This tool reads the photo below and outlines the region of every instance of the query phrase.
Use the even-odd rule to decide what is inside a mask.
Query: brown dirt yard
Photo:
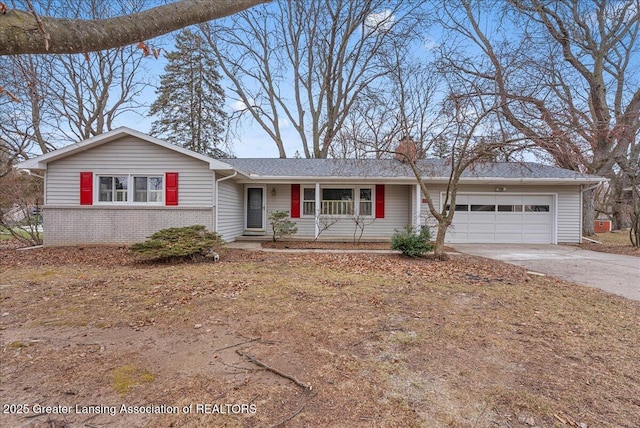
[[[411,260],[395,254],[352,254],[268,253],[227,249],[219,263],[160,265],[138,263],[126,248],[90,247],[0,251],[1,325],[0,426],[5,427],[320,427],[638,427],[640,421],[640,304],[601,291],[527,273],[519,268],[486,259],[454,254],[449,261]]]

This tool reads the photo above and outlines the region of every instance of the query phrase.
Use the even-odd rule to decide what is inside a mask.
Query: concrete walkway
[[[598,288],[631,299],[640,301],[640,258],[636,257],[584,250],[576,246],[562,245],[491,244],[455,244],[450,246],[463,253],[494,259],[517,265],[536,272],[550,275],[580,284]]]

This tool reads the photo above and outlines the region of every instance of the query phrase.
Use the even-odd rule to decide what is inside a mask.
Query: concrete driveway
[[[454,244],[450,246],[462,253],[499,260],[526,268],[531,271],[551,275],[562,279],[597,288],[631,299],[640,301],[640,258],[631,256],[611,254],[585,250],[575,246],[561,245],[496,244]]]

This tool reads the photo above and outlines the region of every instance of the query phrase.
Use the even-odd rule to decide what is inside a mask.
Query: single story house
[[[213,159],[128,128],[119,128],[82,142],[73,144],[21,163],[17,168],[44,170],[45,182],[43,216],[45,246],[138,243],[159,229],[199,224],[219,233],[229,242],[248,235],[271,235],[268,214],[275,210],[287,210],[299,229],[296,238],[313,239],[352,240],[358,223],[363,226],[362,240],[389,240],[394,232],[408,225],[433,227],[434,223],[413,173],[406,164],[394,159]],[[582,211],[581,194],[584,189],[601,182],[603,178],[533,163],[483,163],[468,170],[460,181],[454,222],[448,233],[448,242],[507,243],[577,243],[581,241]],[[435,203],[441,206],[448,177],[447,166],[443,160],[424,160],[419,163]]]

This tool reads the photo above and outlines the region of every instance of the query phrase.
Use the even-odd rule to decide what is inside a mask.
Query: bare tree
[[[1,126],[9,160],[22,159],[55,149],[62,141],[80,141],[111,130],[117,117],[126,112],[134,112],[141,106],[137,98],[146,85],[143,80],[143,65],[145,60],[136,47],[128,46],[91,53],[68,55],[20,55],[0,57],[0,69],[7,72],[3,74],[6,87],[17,99],[10,102],[5,96],[0,98]],[[145,0],[127,1],[103,1],[53,0],[41,5],[49,10],[64,9],[71,18],[83,17],[94,18],[128,11],[134,12],[143,6]]]
[[[11,170],[4,175],[0,177],[0,233],[7,234],[22,244],[27,245],[42,245],[42,235],[40,206],[42,202],[43,182],[41,178],[13,170]]]
[[[283,139],[283,127],[292,126],[300,139],[305,157],[325,158],[356,101],[367,88],[383,75],[384,71],[380,64],[392,41],[402,39],[406,42],[419,33],[423,2],[412,0],[370,0],[362,2],[343,0],[332,1],[318,0],[291,0],[245,11],[231,17],[220,24],[203,26],[212,47],[216,52],[223,71],[232,82],[230,97],[242,103],[244,110],[274,141],[282,158],[287,157]]]
[[[0,73],[6,85],[3,89],[12,96],[0,96],[0,134],[2,157],[2,165],[0,169],[0,176],[10,171],[14,161],[27,159],[35,154],[45,153],[54,148],[46,131],[48,125],[45,113],[45,104],[47,88],[40,72],[46,62],[44,58],[37,56],[14,56],[12,57],[0,57]]]
[[[429,169],[428,164],[421,162],[414,156],[408,154],[406,150],[396,151],[395,155],[401,157],[410,167],[420,187],[423,198],[426,202],[431,216],[438,222],[434,250],[434,257],[443,260],[447,258],[444,248],[446,234],[453,221],[459,184],[464,173],[494,159],[497,151],[520,142],[520,138],[505,135],[502,128],[498,126],[499,120],[497,116],[498,106],[494,104],[487,104],[483,98],[475,98],[475,95],[451,93],[443,102],[440,114],[446,120],[441,124],[442,130],[424,146],[428,149],[441,138],[445,138],[450,144],[450,152],[441,162],[445,168],[439,171]],[[439,175],[444,172],[448,177],[441,206],[437,207],[431,197],[429,177],[437,173]]]
[[[43,77],[47,77],[48,94],[47,101],[47,112],[56,118],[55,128],[57,132],[74,141],[81,141],[112,129],[117,118],[127,112],[137,112],[141,106],[138,100],[141,93],[148,84],[144,82],[143,57],[137,53],[134,47],[128,46],[80,55],[58,55],[51,62],[50,68]]]
[[[181,0],[129,15],[128,14],[106,19],[67,19],[41,15],[30,6],[29,2],[18,2],[22,10],[12,9],[0,15],[0,55],[10,55],[40,53],[55,53],[64,54],[90,52],[129,45],[143,41],[192,25],[227,16],[270,0]]]
[[[433,99],[438,83],[436,74],[429,71],[426,65],[409,64],[405,60],[403,65],[389,71],[378,86],[368,88],[354,105],[330,152],[333,158],[364,158],[369,157],[382,158],[391,156],[400,138],[409,137],[417,144],[416,149],[419,157],[425,157],[426,151],[423,142],[428,141],[438,132],[439,120]]]
[[[353,240],[354,245],[360,243],[366,227],[374,223],[376,219],[363,214],[359,210],[356,212],[354,212],[349,215],[349,220],[354,223]]]
[[[628,154],[620,156],[617,161],[621,169],[621,173],[625,179],[618,181],[627,184],[620,192],[623,195],[620,201],[629,208],[629,224],[630,228],[629,233],[630,242],[635,247],[640,247],[640,141],[637,134],[636,137],[630,144]]]
[[[542,153],[551,158],[557,166],[577,171],[605,176],[615,181],[614,165],[636,137],[640,121],[640,89],[637,73],[638,32],[640,28],[640,2],[636,0],[615,1],[599,0],[523,1],[509,0],[506,4],[471,0],[457,2],[442,1],[439,20],[450,40],[441,44],[445,72],[468,76],[468,80],[481,81],[482,96],[494,96],[499,100],[501,113],[508,123],[522,135],[531,140]],[[594,204],[593,191],[585,191],[583,227],[585,234],[593,234]],[[493,24],[487,26],[487,17],[491,17]]]
[[[392,52],[388,52],[384,66],[387,71],[381,90],[375,91],[385,102],[376,102],[377,108],[356,109],[360,123],[366,126],[355,145],[363,144],[379,156],[392,156],[408,165],[413,172],[431,217],[437,224],[434,254],[437,259],[446,259],[444,244],[447,232],[453,221],[459,183],[464,174],[486,162],[495,160],[514,150],[523,150],[522,138],[505,127],[500,115],[500,103],[495,97],[485,95],[476,82],[458,74],[438,73],[437,62],[424,62],[424,55],[409,55],[406,45],[397,45]],[[448,178],[441,207],[431,199],[432,183],[429,179],[434,176]],[[438,159],[422,160],[431,154]],[[418,58],[414,62],[406,58]]]

